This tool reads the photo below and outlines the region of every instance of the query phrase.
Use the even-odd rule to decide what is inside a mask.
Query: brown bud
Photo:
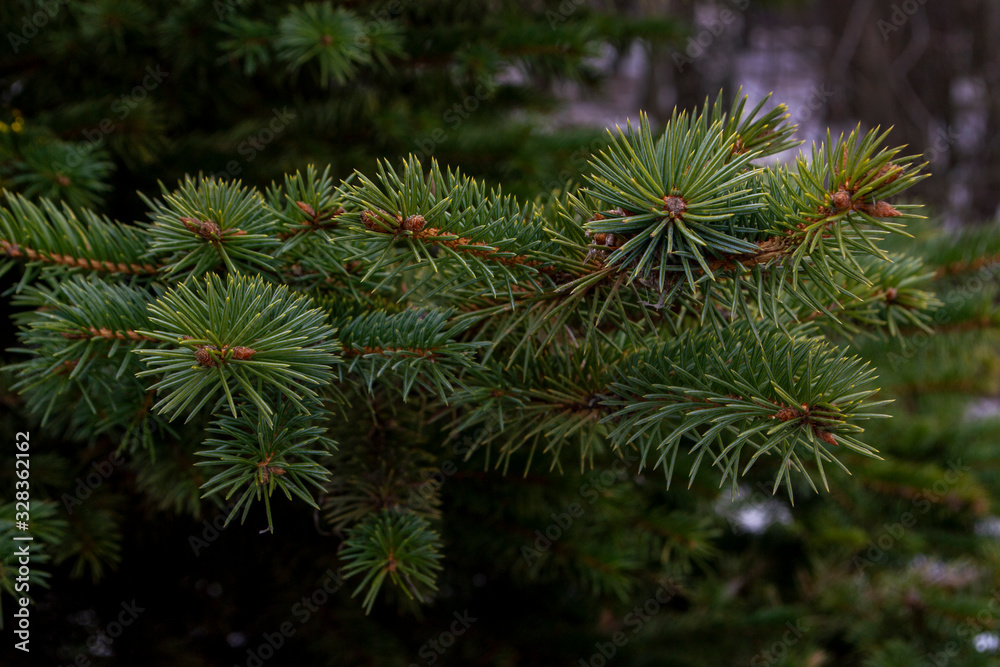
[[[207,240],[218,240],[221,236],[221,230],[219,225],[213,220],[200,220],[193,218],[185,218],[179,219],[186,228]]]
[[[64,187],[68,187],[71,183],[71,179],[67,176],[63,174],[59,174],[56,179],[60,186]]]
[[[425,220],[420,214],[408,216],[402,224],[403,229],[412,232],[418,232],[425,228]]]
[[[200,226],[200,221],[194,218],[184,217],[179,218],[179,220],[187,229],[195,233],[198,233]]]
[[[241,346],[233,347],[233,354],[232,358],[236,360],[249,360],[256,354],[256,350],[248,347]]]
[[[898,292],[896,288],[891,287],[885,290],[885,301],[890,304],[895,302],[898,296]]]
[[[593,237],[594,242],[598,245],[605,245],[608,235],[605,233],[596,233]]]
[[[312,206],[305,202],[297,201],[296,206],[307,215],[311,218],[315,219],[316,215],[315,209]]]
[[[209,351],[211,350],[218,351],[217,347],[211,345],[207,346],[201,346],[196,350],[195,355],[196,359],[201,366],[208,367],[214,367],[218,365],[215,356]]]
[[[902,214],[897,209],[885,201],[877,201],[874,205],[867,207],[866,212],[867,212],[874,217],[886,218],[891,217],[898,217]]]
[[[889,184],[897,180],[902,173],[903,169],[901,167],[891,162],[883,166],[876,174],[876,180],[877,180],[888,174],[888,176],[885,181],[885,184]]]
[[[380,231],[380,226],[377,224],[374,212],[369,210],[361,211],[360,217],[362,224],[367,228],[371,230]]]
[[[781,421],[787,421],[799,417],[801,413],[793,407],[785,407],[776,412],[772,417]]]
[[[825,442],[833,446],[837,446],[838,444],[834,436],[830,433],[819,429],[815,429],[815,432],[818,437]]]
[[[846,190],[841,189],[832,196],[832,202],[837,209],[842,210],[846,210],[851,208],[853,203],[851,196]]]
[[[686,202],[682,197],[674,195],[671,195],[662,197],[664,203],[663,210],[667,211],[669,219],[679,219],[687,209]]]
[[[205,239],[219,238],[221,234],[220,226],[214,221],[210,220],[202,221],[202,222],[198,233]]]

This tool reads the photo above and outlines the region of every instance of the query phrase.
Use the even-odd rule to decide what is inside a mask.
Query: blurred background
[[[907,196],[927,204],[928,221],[893,248],[920,258],[942,301],[936,336],[915,333],[911,341],[851,340],[855,350],[878,365],[894,418],[874,424],[868,435],[886,461],[853,461],[828,494],[806,495],[794,507],[770,494],[767,476],[752,477],[736,501],[707,484],[665,491],[658,479],[596,471],[507,477],[469,465],[442,485],[449,564],[439,599],[416,613],[388,600],[366,617],[346,586],[314,599],[337,562],[317,517],[278,505],[279,535],[259,536],[253,526],[212,527],[221,510],[197,498],[201,479],[183,452],[156,453],[126,446],[125,461],[72,513],[63,494],[119,448],[122,439],[42,429],[1,379],[2,441],[29,426],[40,435],[33,481],[67,522],[69,538],[49,564],[51,589],[38,595],[34,626],[33,664],[120,665],[309,665],[1000,665],[1000,520],[997,516],[1000,382],[997,306],[1000,193],[1000,3],[987,0],[390,0],[313,3],[248,0],[3,0],[0,4],[0,186],[33,198],[45,197],[125,221],[146,220],[140,192],[154,196],[188,174],[216,175],[263,188],[312,163],[341,178],[411,154],[450,165],[528,200],[579,183],[591,153],[603,148],[609,128],[648,113],[654,126],[717,95],[786,104],[807,143],[860,126],[894,128],[887,141],[924,155],[933,175]],[[586,486],[600,491],[601,501],[539,566],[523,560],[521,548]],[[112,638],[109,626],[133,600],[138,620]],[[631,535],[639,520],[654,524],[656,538],[638,545]],[[12,466],[3,466],[0,489],[13,489]],[[275,639],[286,622],[295,633]],[[4,289],[20,279],[10,271]],[[3,348],[17,344],[9,330]]]

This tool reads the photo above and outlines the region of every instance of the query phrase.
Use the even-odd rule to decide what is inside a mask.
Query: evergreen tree
[[[142,657],[147,664],[814,665],[987,665],[996,660],[997,562],[993,451],[998,423],[988,398],[997,393],[997,229],[945,233],[895,198],[923,178],[922,165],[875,131],[828,138],[786,169],[767,159],[796,143],[784,109],[716,101],[652,129],[645,116],[603,138],[577,184],[549,191],[588,134],[540,134],[535,113],[551,109],[550,80],[593,78],[585,57],[601,45],[671,38],[674,24],[603,14],[581,3],[252,3],[8,3],[0,8],[14,55],[0,62],[11,110],[0,130],[0,258],[19,339],[0,378],[3,441],[30,432],[32,657],[50,665]],[[14,458],[0,474],[0,587],[5,623],[18,605]]]
[[[720,99],[695,113],[677,112],[660,134],[645,119],[612,135],[609,148],[593,157],[586,186],[523,203],[457,171],[411,158],[335,184],[327,169],[298,172],[262,192],[213,177],[191,178],[147,201],[150,222],[130,227],[96,214],[10,194],[1,218],[6,267],[25,266],[14,296],[24,359],[12,366],[28,412],[76,441],[126,433],[138,485],[159,508],[198,513],[202,494],[226,509],[226,522],[255,516],[262,533],[275,531],[271,501],[282,496],[314,508],[334,534],[342,576],[369,612],[384,590],[407,607],[433,598],[447,561],[440,528],[451,521],[439,479],[462,470],[548,471],[619,464],[630,473],[665,478],[636,492],[662,494],[678,473],[695,489],[721,485],[737,493],[748,471],[765,473],[791,501],[876,451],[861,433],[880,406],[872,366],[830,340],[863,333],[888,341],[913,328],[927,330],[934,302],[920,261],[890,256],[879,246],[917,207],[886,201],[921,179],[918,162],[882,145],[886,134],[857,131],[814,148],[794,169],[760,166],[761,159],[793,145],[784,107],[747,109],[745,98],[726,108]],[[461,551],[489,548],[509,576],[544,579],[563,573],[594,593],[627,597],[643,582],[681,573],[708,557],[714,532],[696,511],[653,511],[640,518],[612,492],[580,487],[579,496],[612,505],[590,517],[576,501],[527,539],[462,532]],[[57,511],[42,519],[52,554],[98,577],[117,560],[115,512],[62,495],[66,511],[79,514],[69,527]],[[579,519],[598,535],[612,523],[635,521],[637,529],[582,546],[561,538]],[[523,508],[522,522],[548,507],[544,485]],[[462,443],[460,458],[442,461],[441,441]],[[469,499],[454,521],[477,520],[477,504]]]
[[[86,206],[105,201],[115,214],[134,218],[142,213],[131,193],[200,172],[263,187],[308,163],[330,165],[335,179],[373,168],[379,157],[413,154],[461,166],[479,177],[500,178],[532,195],[537,184],[558,180],[569,163],[574,175],[586,161],[576,151],[599,136],[594,131],[550,132],[543,127],[555,105],[553,86],[558,82],[598,83],[599,73],[592,60],[609,48],[622,52],[639,43],[661,43],[680,34],[679,26],[668,18],[566,0],[527,1],[365,0],[339,3],[263,2],[255,0],[100,0],[84,3],[19,1],[0,4],[0,20],[5,32],[0,76],[4,107],[0,137],[0,180],[6,188]]]

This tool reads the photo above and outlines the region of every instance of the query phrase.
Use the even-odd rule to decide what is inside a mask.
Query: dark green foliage
[[[493,179],[519,171],[526,177],[514,184],[529,193],[537,180],[559,181],[568,156],[595,137],[547,136],[545,149],[523,139],[541,125],[539,115],[553,109],[552,84],[558,81],[594,82],[598,76],[589,60],[609,45],[622,52],[638,42],[663,43],[681,34],[676,20],[650,14],[633,18],[612,8],[573,5],[567,13],[561,0],[503,2],[429,0],[336,2],[259,2],[247,0],[123,1],[115,0],[40,6],[28,0],[8,3],[2,10],[6,46],[2,75],[7,87],[16,82],[0,136],[0,178],[4,187],[67,201],[76,208],[110,202],[113,216],[138,214],[131,192],[155,190],[155,178],[172,183],[198,171],[261,186],[309,163],[329,164],[338,180],[358,168],[370,173],[377,158],[400,156],[419,150]],[[38,10],[46,20],[42,30],[30,23]]]
[[[217,436],[209,438],[204,443],[209,449],[199,452],[199,456],[214,459],[196,465],[225,466],[224,470],[205,483],[205,495],[226,491],[225,501],[239,493],[227,520],[227,525],[242,507],[241,522],[245,521],[254,496],[258,501],[263,497],[268,519],[268,528],[273,531],[270,498],[276,488],[280,489],[289,500],[294,495],[318,509],[311,495],[315,489],[322,491],[329,472],[314,459],[328,453],[333,444],[324,434],[326,430],[318,425],[322,410],[314,405],[309,415],[300,414],[288,404],[283,404],[270,419],[259,413],[255,406],[246,411],[243,420],[225,416],[208,428],[208,432]]]
[[[139,331],[140,335],[171,345],[140,351],[149,370],[139,372],[138,377],[153,375],[162,378],[150,388],[164,394],[154,407],[157,411],[176,414],[187,410],[190,419],[212,399],[223,393],[234,418],[239,416],[233,396],[238,391],[258,408],[262,421],[270,423],[275,413],[273,396],[280,396],[304,413],[308,411],[303,399],[318,397],[312,387],[328,383],[336,349],[332,330],[325,323],[326,315],[314,307],[309,299],[256,278],[230,275],[224,282],[213,274],[202,281],[194,282],[194,290],[182,283],[149,306],[151,331]]]
[[[188,178],[149,205],[152,221],[117,246],[107,239],[118,226],[88,214],[100,242],[87,251],[111,263],[76,263],[90,274],[20,289],[19,301],[38,310],[21,316],[26,360],[17,365],[19,388],[48,417],[66,392],[79,392],[109,431],[118,422],[138,430],[151,413],[192,424],[214,419],[200,455],[219,471],[198,486],[246,520],[253,499],[264,500],[269,530],[274,526],[271,497],[276,488],[319,509],[345,538],[345,574],[361,574],[366,611],[385,582],[401,587],[405,597],[425,601],[435,585],[441,542],[426,521],[442,520],[439,489],[420,480],[435,458],[423,446],[390,452],[399,421],[442,423],[445,437],[467,437],[461,458],[506,471],[515,461],[529,475],[538,453],[557,471],[570,459],[584,471],[611,455],[642,470],[661,467],[668,484],[679,466],[692,487],[710,475],[736,492],[766,454],[774,492],[782,483],[791,500],[801,478],[815,492],[815,475],[830,489],[829,470],[876,451],[862,436],[866,420],[876,416],[872,368],[824,339],[823,331],[898,338],[906,327],[926,329],[935,300],[919,287],[931,277],[916,260],[894,262],[876,245],[886,232],[901,231],[900,210],[877,198],[921,179],[894,150],[879,149],[876,133],[854,133],[815,150],[794,175],[753,162],[791,142],[782,107],[764,114],[740,101],[724,112],[721,98],[694,116],[676,114],[657,139],[645,119],[594,160],[589,189],[527,204],[432,160],[427,169],[412,155],[399,169],[381,161],[375,180],[362,173],[335,186],[328,169],[307,168],[260,192],[212,177]],[[11,258],[66,271],[65,255],[85,256],[59,228],[86,239],[87,230],[72,213],[17,200],[5,217],[24,226],[7,243],[31,240],[36,255]],[[628,556],[592,589],[625,595],[628,573],[641,567]],[[104,402],[139,381],[124,409]],[[167,483],[165,476],[145,474],[143,485],[151,490]],[[137,272],[123,258],[154,263],[151,271]],[[331,456],[329,431],[346,449]],[[106,523],[114,515],[94,513],[84,519]],[[189,490],[167,503],[186,507]],[[121,388],[107,384],[129,373]]]
[[[40,619],[49,603],[67,618],[162,582],[165,600],[113,645],[120,662],[142,657],[181,664],[247,664],[247,652],[289,619],[326,576],[347,579],[286,641],[278,660],[306,664],[408,664],[421,659],[462,608],[481,619],[442,656],[441,664],[552,665],[585,662],[624,631],[615,664],[912,665],[949,652],[949,664],[990,664],[971,639],[995,628],[995,617],[983,621],[1000,568],[989,531],[995,516],[997,419],[982,417],[999,389],[996,229],[949,234],[919,220],[915,206],[887,201],[923,179],[921,160],[884,146],[886,133],[861,130],[829,137],[786,169],[765,160],[796,143],[784,106],[719,98],[660,125],[645,116],[597,141],[592,131],[550,132],[538,114],[552,109],[551,83],[594,80],[588,58],[609,43],[622,54],[641,35],[656,49],[678,34],[671,20],[562,2],[381,3],[101,2],[63,5],[49,27],[2,64],[22,85],[0,130],[0,245],[20,339],[0,380],[3,437],[28,427],[41,443],[32,453],[32,585]],[[70,663],[92,629],[59,627],[50,662]],[[15,556],[0,548],[0,588],[12,594]],[[0,543],[11,545],[13,507],[0,507]],[[101,582],[62,604],[79,576]],[[114,469],[92,489],[86,479],[111,460]],[[26,3],[0,13],[14,27]],[[594,152],[581,175],[577,148]]]
[[[343,570],[347,578],[364,574],[353,595],[366,591],[362,604],[366,611],[370,610],[382,585],[387,578],[409,598],[424,599],[424,593],[435,589],[435,574],[441,570],[438,535],[429,529],[426,522],[410,513],[385,509],[380,514],[370,516],[349,532],[344,541],[342,555],[348,564]]]

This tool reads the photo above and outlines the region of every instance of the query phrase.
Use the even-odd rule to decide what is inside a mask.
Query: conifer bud
[[[878,171],[875,178],[877,180],[888,174],[888,176],[885,181],[886,185],[896,181],[904,170],[899,166],[891,162],[889,162]]]
[[[781,421],[788,421],[800,416],[800,412],[794,408],[790,407],[785,407],[777,411],[772,417]]]
[[[368,229],[375,231],[382,231],[377,223],[374,212],[369,210],[361,211],[360,218],[363,225]]]
[[[815,434],[822,440],[826,443],[834,446],[838,445],[837,441],[831,433],[818,429],[814,429]]]
[[[867,212],[874,217],[898,217],[902,214],[897,209],[885,201],[878,201],[873,205],[868,207],[866,211]]]
[[[850,193],[843,189],[841,189],[832,196],[832,201],[835,207],[839,210],[846,210],[852,207],[852,199]]]
[[[179,219],[186,228],[207,240],[217,239],[221,237],[221,230],[218,224],[212,220],[200,220],[193,218],[183,217]]]
[[[242,346],[237,346],[233,348],[233,359],[238,360],[250,360],[256,352],[254,349]]]
[[[412,232],[418,232],[424,229],[426,223],[424,219],[420,214],[408,216],[402,224],[404,230]]]
[[[296,206],[307,215],[311,218],[316,219],[316,214],[315,210],[312,206],[305,202],[297,201]]]
[[[668,217],[672,220],[680,219],[687,208],[685,200],[682,197],[674,195],[663,196],[662,198],[664,202],[663,210],[668,211]]]
[[[195,354],[196,359],[201,366],[208,367],[214,367],[218,365],[214,355],[209,351],[212,350],[217,351],[218,347],[211,345],[199,347],[196,351]]]

